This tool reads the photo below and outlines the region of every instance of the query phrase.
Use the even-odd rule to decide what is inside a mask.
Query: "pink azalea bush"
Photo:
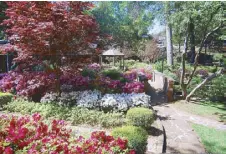
[[[145,76],[146,79],[151,80],[152,76],[152,74],[150,73],[151,72],[145,69],[133,69],[131,70],[130,70],[124,73],[123,76],[130,82],[131,82],[137,79],[139,75],[141,75]]]
[[[101,65],[96,63],[91,63],[93,64],[89,64],[87,67],[88,69],[93,70],[99,72],[101,69]]]
[[[105,154],[103,153],[116,154],[120,153],[123,154],[135,154],[134,150],[128,148],[128,141],[120,138],[113,138],[112,136],[106,135],[104,131],[94,132],[91,134],[90,138],[86,139],[81,136],[77,138],[72,136],[72,131],[65,128],[66,125],[64,121],[60,120],[52,120],[50,127],[46,124],[44,122],[42,118],[39,114],[33,114],[32,117],[28,116],[15,117],[11,117],[4,115],[1,116],[0,121],[0,154],[13,154],[16,152],[21,152],[29,154],[37,154],[42,153],[57,154],[61,153],[68,154]]]
[[[137,93],[143,93],[144,91],[144,84],[140,82],[132,82],[130,83],[126,83],[122,88],[124,93],[134,93],[132,92]]]
[[[26,72],[22,73],[14,72],[10,72],[0,80],[0,89],[5,92],[10,92],[18,94],[16,95],[27,96],[31,96],[37,93],[46,94],[44,93],[48,90],[50,90],[53,88],[55,81],[56,80],[52,79],[50,75],[46,73],[42,72]]]
[[[68,91],[94,90],[93,89],[99,90],[103,93],[132,93],[132,92],[136,93],[140,93],[144,92],[144,88],[143,83],[136,81],[140,75],[145,77],[147,79],[151,79],[152,77],[150,72],[144,69],[134,69],[121,74],[120,79],[112,79],[103,75],[100,71],[101,67],[97,64],[93,63],[95,64],[88,65],[87,68],[94,70],[96,74],[94,77],[86,76],[81,75],[83,74],[78,73],[74,73],[63,71],[61,72],[60,81],[61,86],[64,85],[63,87],[71,87],[69,88],[61,88],[64,89],[71,89]],[[0,76],[0,90],[4,92],[11,92],[21,96],[31,97],[38,93],[41,97],[47,92],[56,91],[56,87],[57,79],[56,75],[54,73],[40,72],[21,72],[11,71],[10,73],[6,74]]]

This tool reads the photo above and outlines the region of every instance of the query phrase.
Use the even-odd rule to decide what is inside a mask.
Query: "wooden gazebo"
[[[124,68],[124,54],[122,52],[121,53],[119,49],[113,49],[115,48],[111,49],[110,49],[103,52],[100,56],[100,63],[102,66],[103,60],[103,58],[106,57],[112,57],[113,59],[113,64],[115,67],[115,57],[119,57],[120,59],[120,68]]]

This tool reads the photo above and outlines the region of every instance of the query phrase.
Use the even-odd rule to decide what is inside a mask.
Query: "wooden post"
[[[113,56],[113,66],[115,66],[115,56]]]
[[[6,59],[7,63],[7,72],[11,71],[10,70],[9,65],[9,54],[8,52],[6,56],[7,60]]]
[[[123,57],[123,70],[125,67],[124,56]]]
[[[102,67],[102,55],[100,55],[100,64]]]
[[[122,68],[122,57],[120,57],[120,68]]]

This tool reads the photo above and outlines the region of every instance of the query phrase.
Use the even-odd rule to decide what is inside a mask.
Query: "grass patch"
[[[208,153],[211,154],[225,154],[226,152],[226,131],[223,131],[217,130],[213,128],[208,127],[196,124],[192,124],[192,126],[194,130],[198,135],[200,138],[202,143],[205,147]]]
[[[226,123],[226,104],[224,104],[220,102],[214,102],[206,101],[204,102],[197,102],[191,103],[193,102],[188,103],[176,102],[174,105],[178,108],[187,112],[198,115],[213,119],[222,122]]]

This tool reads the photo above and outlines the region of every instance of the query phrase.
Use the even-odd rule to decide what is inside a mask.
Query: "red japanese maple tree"
[[[54,56],[67,54],[65,53],[70,52],[75,52],[80,50],[85,47],[96,38],[97,30],[97,25],[94,19],[90,16],[84,13],[84,12],[92,7],[92,4],[88,2],[28,2],[7,2],[8,6],[5,14],[10,18],[6,20],[3,23],[9,27],[7,31],[10,40],[16,48],[20,49],[17,60],[27,60],[31,58],[35,55],[41,56],[50,55]]]
[[[75,1],[73,2],[45,2],[26,1],[22,2],[7,2],[8,7],[5,13],[8,17],[8,19],[4,20],[3,24],[7,26],[8,28],[6,32],[8,34],[10,42],[17,51],[18,56],[15,60],[21,63],[34,64],[32,63],[42,62],[43,58],[49,57],[48,60],[52,64],[53,68],[59,79],[61,58],[66,55],[76,55],[76,52],[80,52],[87,48],[90,43],[95,40],[98,32],[98,27],[96,22],[94,18],[86,13],[92,7],[92,3]],[[80,61],[75,61],[78,63]]]

